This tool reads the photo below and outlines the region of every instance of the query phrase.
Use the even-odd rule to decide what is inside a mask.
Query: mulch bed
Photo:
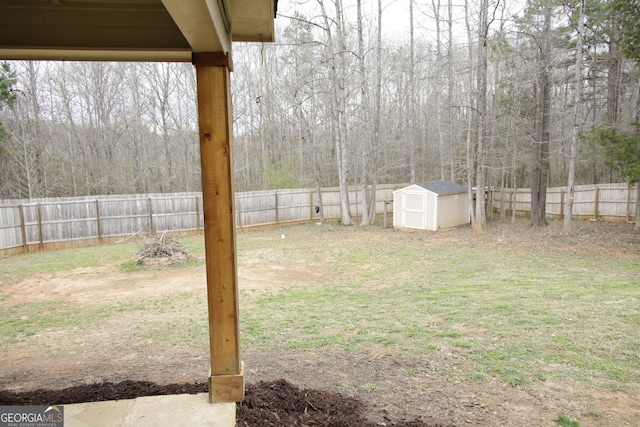
[[[284,380],[246,384],[244,401],[237,404],[236,427],[279,427],[283,426],[314,427],[444,427],[440,425],[428,424],[419,420],[390,422],[382,424],[369,422],[364,416],[365,407],[359,400],[342,394],[319,390],[301,389]],[[208,383],[178,384],[161,385],[143,381],[124,381],[119,383],[109,382],[77,386],[58,390],[39,389],[34,391],[18,392],[0,390],[0,405],[48,405],[54,403],[63,403],[67,404],[128,399],[145,396],[208,393]]]

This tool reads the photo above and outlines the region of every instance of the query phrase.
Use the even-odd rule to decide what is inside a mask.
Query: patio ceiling
[[[0,59],[57,60],[190,61],[196,67],[202,183],[210,342],[209,398],[211,402],[241,402],[244,396],[244,373],[239,351],[238,300],[233,199],[233,179],[230,87],[231,49],[232,41],[273,41],[276,0],[0,0]]]
[[[277,0],[0,0],[0,59],[117,60],[146,61],[191,61],[193,52],[231,52],[231,41],[274,41],[274,22]]]

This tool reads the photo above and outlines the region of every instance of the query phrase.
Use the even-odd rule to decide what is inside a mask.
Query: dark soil
[[[357,399],[328,391],[301,389],[284,380],[267,382],[262,381],[255,384],[247,384],[245,392],[245,400],[237,405],[236,418],[236,427],[298,426],[303,427],[374,427],[383,425],[391,427],[444,427],[440,425],[427,424],[420,420],[391,422],[383,424],[374,424],[364,417],[365,406]],[[0,405],[48,405],[54,402],[63,402],[67,404],[128,399],[145,396],[204,393],[208,391],[207,383],[177,384],[160,385],[144,381],[124,381],[119,383],[108,382],[71,387],[59,390],[40,389],[26,392],[13,392],[0,390]]]
[[[195,394],[209,391],[207,383],[176,384],[160,385],[145,381],[123,381],[118,383],[108,382],[90,384],[71,387],[57,390],[49,389],[40,389],[22,392],[15,392],[0,390],[0,405],[49,405],[53,403],[68,404],[129,399],[145,396],[153,396],[179,394]]]

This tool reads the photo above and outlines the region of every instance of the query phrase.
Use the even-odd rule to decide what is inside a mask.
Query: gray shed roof
[[[451,181],[439,181],[437,182],[417,183],[417,185],[429,191],[439,195],[443,195],[460,193],[467,192],[467,186],[461,185]]]

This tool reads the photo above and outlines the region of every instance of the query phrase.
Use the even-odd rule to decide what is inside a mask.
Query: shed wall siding
[[[401,227],[435,231],[439,229],[453,227],[469,223],[469,205],[467,193],[439,194],[421,185],[414,184],[393,192],[393,227]]]
[[[449,228],[468,223],[469,221],[468,197],[464,194],[450,194],[450,195],[439,196],[438,207],[438,228]]]
[[[425,229],[429,230],[434,231],[438,229],[438,211],[437,213],[438,196],[434,193],[427,191],[424,194],[426,195],[425,200],[425,204],[423,208],[425,219]]]

